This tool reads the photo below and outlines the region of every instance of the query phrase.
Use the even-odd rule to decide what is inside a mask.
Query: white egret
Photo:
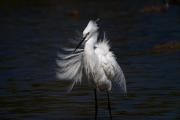
[[[117,62],[113,53],[109,50],[111,48],[110,47],[106,38],[105,33],[103,40],[98,42],[98,37],[99,33],[98,31],[99,27],[97,25],[96,21],[90,20],[86,28],[84,29],[83,34],[83,38],[82,40],[74,50],[75,51],[72,50],[71,54],[65,55],[67,54],[59,54],[60,59],[57,60],[57,66],[58,64],[59,68],[57,71],[57,77],[60,79],[65,79],[72,80],[72,82],[71,86],[69,90],[73,88],[74,84],[82,81],[82,76],[84,72],[87,77],[89,82],[92,83],[92,87],[94,88],[95,100],[95,119],[97,119],[98,108],[96,91],[105,91],[107,92],[108,102],[108,107],[111,120],[112,119],[110,103],[109,96],[109,91],[111,91],[112,85],[112,81],[120,87],[122,92],[126,93],[126,83],[125,78],[123,72]],[[84,50],[79,48],[83,42],[84,44]]]

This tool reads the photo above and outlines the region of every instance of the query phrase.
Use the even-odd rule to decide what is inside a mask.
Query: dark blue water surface
[[[94,119],[94,100],[93,91],[85,84],[76,86],[71,93],[66,94],[67,83],[56,79],[55,74],[56,66],[55,62],[58,50],[63,46],[68,46],[68,40],[76,36],[76,31],[82,31],[90,19],[95,19],[100,18],[99,25],[101,31],[106,31],[113,50],[126,76],[128,93],[126,96],[121,95],[119,91],[115,90],[111,92],[112,115],[114,120],[180,120],[180,83],[179,79],[180,67],[179,63],[180,57],[180,10],[179,6],[174,5],[165,10],[158,9],[163,5],[161,0],[153,0],[149,1],[137,0],[123,0],[101,1],[79,0],[75,1],[71,0],[63,1],[54,0],[50,1],[46,0],[33,1],[23,0],[8,0],[0,2],[0,120],[46,120],[75,119]],[[101,120],[108,119],[107,102],[105,93],[98,93],[99,112],[98,116]]]

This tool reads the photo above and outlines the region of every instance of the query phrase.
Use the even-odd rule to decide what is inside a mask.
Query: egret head
[[[96,21],[90,20],[88,24],[84,30],[83,32],[83,36],[84,40],[88,40],[90,36],[91,37],[93,34],[93,33],[97,32],[97,31],[99,27],[97,25]]]
[[[75,53],[76,49],[78,49],[80,47],[83,42],[88,40],[93,34],[97,32],[99,27],[97,25],[96,21],[98,21],[100,19],[98,19],[95,21],[91,20],[90,20],[88,24],[84,30],[83,33],[83,37],[82,41],[78,44],[74,51]]]

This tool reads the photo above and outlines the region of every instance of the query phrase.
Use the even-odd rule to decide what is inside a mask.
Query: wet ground
[[[151,5],[159,7],[163,5],[161,1],[150,1],[136,0],[132,1],[128,0],[116,1],[82,1],[84,0],[71,1],[73,0],[61,1],[54,0],[50,1],[35,1],[11,0],[13,1],[0,2],[0,94],[0,120],[38,120],[81,119],[94,119],[94,100],[93,91],[89,89],[88,84],[77,85],[70,94],[65,94],[67,83],[56,79],[55,75],[56,65],[55,61],[57,53],[61,46],[69,46],[67,41],[76,36],[76,31],[82,31],[90,19],[95,19],[100,18],[99,23],[102,31],[106,31],[113,50],[126,76],[128,93],[126,96],[121,95],[119,91],[112,91],[111,96],[113,120],[180,120],[180,85],[179,77],[180,69],[179,61],[180,51],[180,7],[173,5],[166,9],[155,9]],[[106,98],[106,94],[100,93],[98,95],[100,111],[99,116],[100,120],[108,119],[107,103]]]

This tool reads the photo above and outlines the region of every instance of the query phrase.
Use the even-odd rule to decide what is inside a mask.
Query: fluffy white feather
[[[105,33],[103,40],[99,42],[97,42],[98,35],[99,35],[98,31],[98,27],[96,23],[96,22],[91,20],[83,32],[83,36],[85,37],[85,42],[84,49],[77,49],[75,53],[72,52],[74,50],[70,49],[65,50],[69,52],[70,50],[71,54],[58,54],[59,59],[57,61],[57,66],[58,64],[59,68],[57,71],[57,77],[60,79],[65,79],[72,80],[72,84],[69,90],[73,88],[74,84],[78,82],[81,82],[83,73],[85,73],[88,78],[88,80],[92,82],[95,88],[96,88],[100,91],[110,91],[112,87],[112,82],[115,82],[122,90],[122,91],[126,93],[126,83],[124,75],[122,70],[118,64],[113,53],[110,51],[110,47],[106,38]]]

